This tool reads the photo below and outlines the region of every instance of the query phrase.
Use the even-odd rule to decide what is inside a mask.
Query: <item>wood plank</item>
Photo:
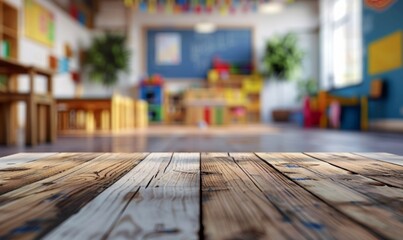
[[[15,165],[29,162],[40,159],[41,158],[45,158],[57,154],[55,153],[19,153],[15,154],[3,157],[0,158],[0,169],[5,168],[7,168],[11,166],[15,167]]]
[[[105,234],[105,239],[157,239],[166,240],[170,239],[174,240],[179,239],[198,239],[198,233],[200,226],[199,188],[194,188],[180,189],[173,187],[153,188],[147,188],[141,187],[135,195],[130,201],[123,213],[114,224],[112,229]]]
[[[359,152],[361,153],[354,153],[354,154],[366,157],[367,158],[378,160],[403,166],[403,157],[394,154],[386,153],[363,153]]]
[[[0,169],[0,195],[16,189],[23,186],[46,178],[59,173],[65,171],[78,165],[94,158],[100,154],[88,153],[84,154],[74,153],[61,153],[54,155],[48,157],[39,159],[35,161],[28,162],[21,164],[15,167],[9,167]]]
[[[309,239],[374,239],[378,238],[358,224],[336,210],[285,176],[252,153],[230,153],[236,163],[262,192],[265,196],[288,220],[292,224],[298,228],[299,234]]]
[[[305,153],[310,156],[329,163],[336,166],[347,170],[381,182],[390,186],[398,187],[403,189],[403,166],[397,165],[360,156],[349,153]]]
[[[21,194],[17,199],[0,206],[0,239],[7,239],[11,238],[26,239],[40,238],[56,226],[75,213],[83,206],[94,198],[101,192],[123,176],[126,173],[133,168],[144,158],[145,154],[102,154],[85,164],[77,165],[75,171],[71,171],[71,174],[57,178],[56,176],[42,181],[40,185],[35,183],[32,187],[22,188],[9,193],[15,195]]]
[[[200,188],[200,153],[174,153],[173,157],[168,166],[164,169],[163,173],[157,175],[155,179],[149,183],[149,187],[168,187],[183,188],[188,187],[192,188],[195,187]]]
[[[154,178],[147,187],[141,187],[125,209],[123,213],[116,222],[107,239],[146,239],[150,238],[155,239],[198,239],[200,212],[199,197],[200,187],[200,153],[175,153],[169,165],[165,168],[163,173]]]
[[[398,239],[401,237],[401,229],[403,229],[402,216],[402,207],[403,193],[402,189],[389,187],[377,181],[350,172],[300,153],[257,153],[257,155],[279,171],[327,203],[361,224],[366,226],[383,238]]]
[[[281,212],[273,205],[256,185],[234,161],[228,154],[220,153],[203,153],[201,157],[202,185],[202,221],[204,229],[204,239],[294,239],[297,235],[301,239],[308,239],[306,236],[299,233],[300,229],[291,222],[288,217]]]
[[[171,160],[173,153],[151,153],[148,157],[138,164],[138,165],[119,180],[104,191],[86,205],[76,214],[68,219],[46,236],[46,239],[101,239],[107,236],[129,203],[137,194],[141,187],[147,187],[153,179],[159,177],[159,174],[163,174]]]

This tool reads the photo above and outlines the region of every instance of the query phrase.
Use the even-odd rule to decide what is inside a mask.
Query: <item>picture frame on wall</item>
[[[155,43],[156,49],[156,63],[159,65],[179,65],[181,62],[181,37],[179,34],[175,33],[158,33],[155,38],[156,44]]]

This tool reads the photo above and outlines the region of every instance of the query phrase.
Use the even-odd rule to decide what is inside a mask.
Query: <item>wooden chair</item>
[[[321,113],[320,122],[320,128],[327,128],[329,124],[329,120],[327,114],[327,110],[331,103],[335,101],[339,103],[342,107],[355,106],[360,107],[360,127],[362,131],[368,130],[368,126],[369,122],[368,117],[368,104],[369,100],[373,100],[380,99],[383,94],[383,80],[377,79],[372,81],[370,86],[370,90],[368,94],[363,96],[349,97],[335,96],[326,91],[319,92],[318,99],[319,109]]]
[[[16,144],[18,123],[16,111],[16,104],[19,102],[26,102],[26,122],[25,126],[26,144],[33,146],[39,143],[45,142],[54,142],[56,138],[56,107],[52,92],[53,86],[52,78],[53,72],[35,67],[24,65],[12,60],[0,59],[0,74],[8,76],[6,89],[0,93],[0,103],[1,109],[0,114],[2,118],[0,125],[2,133],[1,143],[8,145]],[[20,93],[15,87],[15,76],[24,74],[29,76],[29,89],[28,93]],[[47,80],[47,91],[43,94],[37,94],[34,90],[34,83],[36,75],[44,76]]]

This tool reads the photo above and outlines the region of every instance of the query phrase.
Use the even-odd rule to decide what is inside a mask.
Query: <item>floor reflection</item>
[[[0,146],[0,156],[8,155],[19,152],[154,152],[177,151],[184,152],[195,151],[199,152],[230,151],[239,152],[248,151],[271,152],[386,152],[403,155],[403,135],[383,133],[367,133],[312,129],[306,130],[291,126],[242,126],[219,129],[201,129],[193,128],[152,126],[148,130],[136,131],[129,131],[113,134],[107,133],[85,134],[75,132],[60,136],[55,144],[45,144],[31,148],[20,145],[11,147]]]

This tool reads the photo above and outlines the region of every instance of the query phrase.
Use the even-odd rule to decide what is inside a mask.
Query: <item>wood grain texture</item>
[[[202,184],[202,217],[205,239],[292,239],[298,236],[301,239],[308,239],[300,234],[297,228],[281,213],[276,208],[237,164],[226,153],[202,153],[201,158]]]
[[[121,216],[128,204],[137,194],[141,187],[147,187],[153,179],[162,174],[169,164],[172,157],[172,153],[152,153],[137,166],[86,205],[77,213],[47,235],[45,239],[99,239],[106,238]],[[84,229],[82,226],[86,226]]]
[[[19,165],[15,167],[9,167],[0,169],[0,195],[5,193],[16,189],[20,187],[31,183],[37,181],[44,179],[48,177],[67,170],[87,161],[92,159],[98,156],[100,154],[86,153],[88,154],[70,153],[62,153],[54,155],[34,161],[25,163],[23,165]]]
[[[360,225],[348,219],[345,215],[340,213],[306,190],[292,180],[288,178],[252,153],[230,153],[236,163],[262,192],[265,196],[288,221],[297,228],[300,235],[308,239],[376,239],[376,237]],[[348,227],[349,231],[345,231]]]
[[[200,218],[199,196],[200,188],[200,153],[175,153],[168,166],[150,182],[147,187],[141,187],[131,201],[130,201],[122,214],[116,222],[107,239],[170,239],[174,240],[179,239],[198,239],[198,234],[200,226],[199,218]]]
[[[354,154],[366,157],[372,159],[386,162],[403,166],[403,157],[394,154],[386,153],[354,153]]]
[[[69,175],[63,175],[59,178],[55,177],[34,185],[30,188],[22,188],[20,194],[17,189],[12,193],[17,199],[0,206],[0,239],[7,239],[11,238],[26,239],[38,238],[42,236],[76,212],[100,193],[116,181],[136,165],[144,158],[145,154],[94,154],[99,156],[94,158],[86,164],[76,165],[76,171],[71,171]],[[89,154],[82,154],[84,159]]]
[[[0,158],[0,170],[4,168],[13,167],[17,164],[26,163],[32,161],[37,160],[41,158],[45,158],[57,154],[55,153],[18,153],[16,154],[15,154],[3,157]]]
[[[300,153],[258,153],[256,154],[276,169],[333,207],[337,209],[356,221],[365,226],[384,238],[395,239],[399,239],[401,235],[401,231],[403,224],[400,220],[402,217],[402,207],[403,193],[402,189],[387,186],[377,181],[350,172],[327,163]]]
[[[402,157],[383,153],[163,153],[47,153],[37,154],[23,153],[0,159],[0,190],[4,191],[0,196],[0,239],[84,239],[220,239],[227,240],[258,239],[400,239],[403,226],[403,187],[401,187],[403,166],[398,164]]]
[[[176,154],[171,158],[171,154],[153,154],[123,178],[90,203],[76,215],[58,228],[46,238],[51,239],[76,238],[83,239],[101,238],[120,239],[197,239],[199,228],[199,196],[200,176],[199,165],[200,158],[198,153],[181,154]],[[106,226],[102,229],[94,228],[87,229],[78,233],[73,229],[82,228],[82,224],[91,224]],[[90,211],[97,210],[103,206],[114,210],[101,215]]]
[[[349,153],[305,153],[308,155],[321,160],[329,163],[336,166],[367,177],[381,182],[388,185],[396,187],[403,188],[403,166],[398,165],[376,160],[353,154]]]

